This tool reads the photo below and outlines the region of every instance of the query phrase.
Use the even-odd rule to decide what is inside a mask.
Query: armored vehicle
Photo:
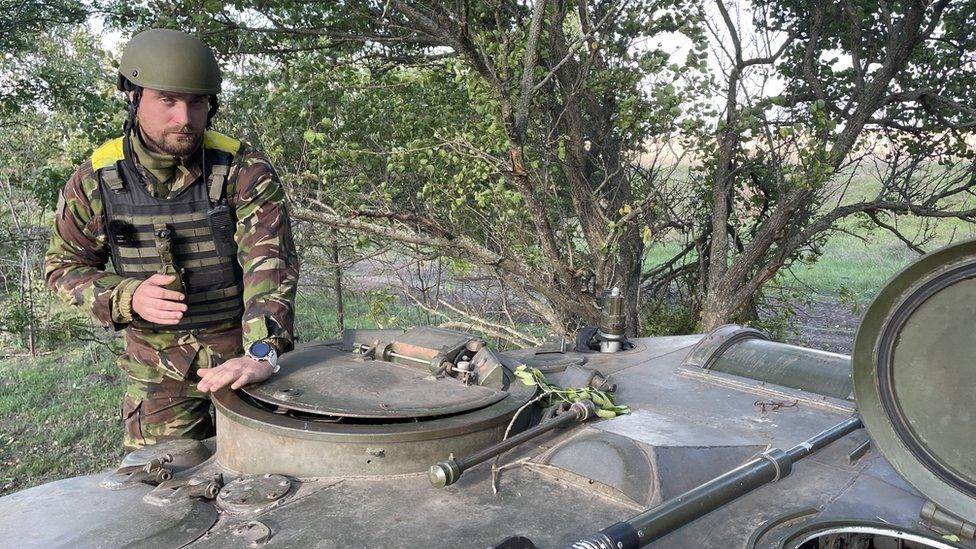
[[[729,324],[706,335],[626,339],[618,294],[608,296],[602,325],[582,332],[575,342],[501,353],[469,334],[430,328],[390,331],[347,331],[341,340],[306,344],[283,357],[281,371],[267,382],[215,395],[217,436],[207,441],[168,441],[130,453],[117,470],[54,482],[0,498],[0,547],[565,547],[619,549],[635,547],[784,548],[974,547],[976,516],[976,336],[976,240],[926,255],[891,279],[864,314],[851,357],[773,342],[758,330]],[[519,365],[535,368],[554,386],[578,388],[566,404],[543,409],[536,377]],[[630,412],[606,418],[607,393]]]

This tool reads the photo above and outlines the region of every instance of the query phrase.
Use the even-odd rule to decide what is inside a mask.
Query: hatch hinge
[[[976,525],[949,513],[943,510],[930,501],[926,501],[921,509],[920,516],[924,523],[931,528],[944,534],[955,535],[968,539],[973,539],[976,534]]]
[[[109,475],[101,482],[101,486],[113,490],[125,488],[140,483],[147,483],[158,484],[170,480],[172,476],[172,471],[163,466],[173,461],[172,455],[165,454],[142,463],[121,467]]]
[[[216,498],[224,484],[223,473],[216,473],[211,476],[196,476],[185,479],[171,479],[161,483],[142,498],[148,503],[159,506],[163,506],[194,497],[211,500]]]

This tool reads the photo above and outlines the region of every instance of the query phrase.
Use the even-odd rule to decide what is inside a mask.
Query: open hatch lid
[[[857,333],[852,358],[854,393],[865,426],[875,446],[905,479],[936,505],[970,522],[976,522],[976,239],[947,247],[924,256],[898,273],[883,287],[867,310]]]

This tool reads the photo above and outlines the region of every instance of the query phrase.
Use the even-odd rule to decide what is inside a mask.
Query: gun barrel
[[[795,462],[816,452],[862,427],[861,418],[856,414],[846,420],[810,438],[787,451],[771,449],[745,464],[657,506],[647,510],[627,521],[614,524],[571,545],[571,549],[587,549],[605,547],[632,549],[644,546],[666,535],[764,485],[776,481],[789,475]]]

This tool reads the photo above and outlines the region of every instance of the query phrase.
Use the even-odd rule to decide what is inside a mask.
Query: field
[[[0,359],[0,495],[55,479],[97,471],[114,466],[121,457],[121,422],[118,414],[124,380],[114,365],[114,357],[103,348],[81,347],[32,357],[10,356]],[[916,256],[888,232],[874,231],[861,238],[839,233],[826,244],[823,255],[811,263],[799,265],[777,276],[772,285],[793,298],[788,305],[796,311],[785,340],[847,354],[860,311],[884,281]],[[351,292],[345,296],[346,327],[372,327],[423,323],[428,319],[414,309],[384,302],[381,294]],[[299,333],[307,340],[333,337],[335,333],[335,314],[330,294],[302,292],[298,302]],[[929,248],[970,236],[970,228],[944,222]]]

